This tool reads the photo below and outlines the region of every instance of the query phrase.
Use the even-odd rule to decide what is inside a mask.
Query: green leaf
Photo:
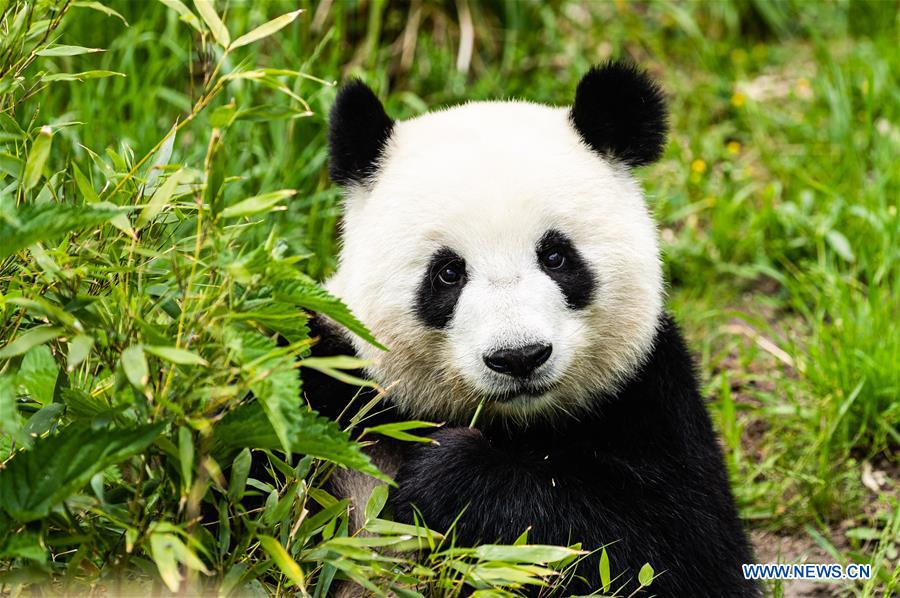
[[[551,563],[575,555],[584,553],[573,549],[565,547],[546,545],[521,545],[517,546],[499,545],[482,545],[475,548],[474,553],[479,559],[486,561],[501,561],[515,563]]]
[[[37,242],[48,240],[77,229],[91,227],[108,221],[124,211],[120,208],[101,206],[45,203],[43,204],[27,204],[9,213],[5,214],[5,218],[0,218],[0,260]]]
[[[310,357],[300,360],[299,365],[316,370],[348,384],[364,387],[377,388],[378,386],[376,382],[345,373],[341,370],[359,370],[369,365],[370,362],[353,357],[338,355],[337,356],[321,357]]]
[[[365,507],[365,517],[366,521],[374,520],[383,510],[386,504],[388,497],[388,487],[385,485],[378,485],[374,487]]]
[[[404,441],[430,443],[436,442],[428,437],[414,435],[407,433],[407,430],[438,427],[442,424],[415,420],[416,421],[409,421],[397,422],[375,426],[364,430],[364,434],[378,434]]]
[[[825,236],[830,247],[841,257],[849,263],[853,263],[855,260],[855,256],[849,241],[842,233],[836,230],[829,230]]]
[[[188,24],[199,33],[203,33],[203,28],[198,18],[190,10],[190,9],[179,0],[159,0],[164,4],[179,14],[181,20]]]
[[[390,478],[381,473],[372,463],[370,459],[335,422],[303,407],[288,430],[289,445],[292,451],[331,461],[364,472],[385,482],[390,482]],[[214,428],[213,438],[215,449],[221,452],[239,448],[282,449],[281,443],[259,402],[253,402],[241,406],[227,414]]]
[[[119,76],[123,77],[127,76],[123,73],[105,70],[90,70],[77,73],[61,73],[43,76],[42,81],[50,82],[63,81],[81,81],[89,79],[104,78],[114,76]]]
[[[27,447],[32,442],[23,429],[22,422],[22,418],[18,411],[16,397],[15,386],[11,377],[7,375],[0,375],[0,433],[7,434],[11,436],[16,442]]]
[[[135,225],[138,229],[142,228],[155,219],[172,197],[185,172],[182,168],[167,177],[165,181],[159,186],[141,212],[137,220]]]
[[[143,389],[149,380],[149,370],[144,352],[141,345],[134,345],[124,350],[121,355],[121,363],[125,374],[131,384],[139,389]]]
[[[650,586],[653,580],[654,576],[654,569],[649,563],[645,563],[641,568],[638,574],[638,580],[641,586],[644,587]]]
[[[49,348],[45,345],[38,345],[29,350],[24,356],[18,375],[18,380],[26,389],[32,399],[43,405],[47,405],[53,401],[59,369]]]
[[[279,351],[274,341],[256,332],[228,328],[225,336],[232,360],[243,367],[242,372],[250,388],[265,412],[284,450],[291,452],[290,430],[298,424],[301,414],[305,410],[300,393],[300,379],[295,370],[293,359]]]
[[[180,467],[183,485],[183,489],[187,490],[191,487],[194,459],[194,446],[190,430],[184,426],[179,427],[179,442],[178,446]]]
[[[111,8],[108,7],[99,2],[91,0],[79,0],[71,3],[71,7],[79,7],[88,8],[100,12],[109,16],[115,17],[121,20],[125,26],[129,26],[127,20],[119,13]]]
[[[34,347],[42,344],[58,337],[63,333],[63,329],[58,327],[38,326],[29,330],[17,338],[0,349],[0,359],[5,359],[25,353]]]
[[[187,568],[207,574],[209,573],[203,563],[197,556],[176,534],[166,531],[154,531],[150,536],[150,555],[156,565],[162,579],[170,591],[174,593],[178,591],[183,578],[179,568],[179,564]],[[172,529],[170,525],[164,526],[157,523],[156,529]]]
[[[290,302],[309,310],[327,316],[332,319],[371,344],[381,349],[385,349],[372,335],[362,323],[355,317],[344,303],[331,295],[310,278],[299,274],[295,279],[282,284],[275,288],[273,294],[276,301]]]
[[[252,463],[252,457],[249,449],[243,448],[238,454],[233,461],[229,480],[228,496],[234,501],[239,501],[244,495],[247,481]]]
[[[296,190],[288,189],[285,189],[250,197],[224,209],[221,214],[223,218],[233,218],[249,216],[263,212],[267,212],[283,200],[296,194]]]
[[[270,536],[263,535],[259,535],[258,538],[262,547],[268,556],[294,585],[305,590],[305,577],[300,567],[276,539]]]
[[[25,169],[23,179],[24,187],[26,191],[31,189],[40,181],[44,167],[49,156],[52,143],[53,133],[50,127],[46,125],[41,128],[39,133],[32,145],[25,165]]]
[[[83,424],[72,424],[54,435],[36,441],[32,449],[16,454],[0,473],[0,503],[11,516],[23,522],[32,521],[46,516],[51,508],[82,488],[97,473],[136,454],[150,445],[163,429],[164,423],[140,426],[132,429],[93,429]]]
[[[92,337],[85,335],[77,335],[69,341],[67,367],[68,371],[71,371],[88,357],[95,341]]]
[[[299,8],[298,10],[285,14],[271,20],[236,39],[230,47],[231,50],[254,42],[269,36],[283,28],[295,20],[304,10]]]
[[[187,350],[169,346],[161,346],[143,345],[144,350],[170,362],[182,365],[208,365],[208,362],[195,353]]]
[[[90,53],[103,52],[103,48],[91,48],[69,45],[55,45],[35,52],[36,55],[43,56],[72,56]]]
[[[95,203],[99,202],[99,197],[88,179],[82,172],[74,162],[72,165],[75,182],[83,198],[86,203]]]
[[[228,48],[230,41],[230,36],[226,27],[217,14],[211,0],[194,0],[194,4],[202,18],[211,31],[214,38],[219,45],[224,48]]]
[[[611,585],[611,578],[609,558],[606,548],[604,547],[601,552],[599,564],[599,573],[604,593],[609,593]]]

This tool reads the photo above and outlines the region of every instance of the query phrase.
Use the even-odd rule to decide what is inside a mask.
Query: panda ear
[[[379,159],[392,133],[394,122],[386,113],[381,103],[372,90],[360,80],[352,80],[340,88],[330,113],[328,138],[329,146],[329,175],[334,182],[341,185],[361,184],[376,171]]]
[[[584,141],[597,153],[619,160],[632,167],[646,165],[660,158],[664,149],[667,131],[667,114],[664,95],[660,87],[642,70],[630,63],[618,61],[592,68],[581,80],[577,87],[575,100],[570,112],[570,120]]]

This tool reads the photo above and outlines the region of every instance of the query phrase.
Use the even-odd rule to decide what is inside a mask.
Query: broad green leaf
[[[644,587],[650,586],[653,580],[654,576],[654,569],[649,563],[645,563],[639,571],[638,576],[638,580],[641,586]]]
[[[210,573],[197,555],[174,533],[167,531],[153,531],[150,536],[150,555],[156,565],[161,577],[168,588],[173,593],[178,591],[183,578],[178,565],[206,574]],[[162,530],[173,527],[156,524],[155,529]]]
[[[194,0],[194,4],[203,20],[209,28],[214,38],[219,45],[224,48],[228,48],[230,44],[230,35],[225,25],[216,12],[211,0]]]
[[[278,540],[270,536],[260,535],[258,538],[265,552],[292,583],[305,591],[305,577],[301,568],[285,549],[282,546]]]
[[[61,73],[43,76],[42,80],[47,82],[64,81],[81,81],[89,79],[102,78],[117,76],[125,77],[126,75],[123,73],[105,70],[92,70],[76,73]]]
[[[29,418],[24,428],[24,432],[31,437],[41,436],[50,431],[53,426],[58,423],[59,418],[65,410],[65,406],[60,403],[50,403],[37,411]]]
[[[609,593],[611,585],[611,577],[609,557],[606,548],[604,547],[601,552],[599,563],[599,573],[602,586],[604,593]]]
[[[203,28],[199,20],[194,13],[192,13],[188,7],[179,0],[159,0],[164,4],[179,14],[181,20],[188,24],[199,33],[203,33]]]
[[[86,335],[77,335],[69,342],[67,362],[67,368],[70,372],[78,365],[87,358],[94,344],[94,339]]]
[[[23,522],[32,521],[46,516],[52,507],[79,490],[97,473],[145,449],[162,431],[164,423],[140,426],[132,429],[92,429],[88,426],[80,424],[70,425],[54,435],[36,440],[32,449],[16,454],[0,472],[0,503],[11,516]]]
[[[7,359],[11,357],[23,354],[35,347],[58,337],[63,333],[63,329],[58,327],[39,326],[30,329],[0,349],[0,359]]]
[[[232,360],[243,367],[242,372],[258,402],[262,407],[284,450],[290,453],[291,449],[290,431],[297,425],[305,408],[300,393],[300,379],[295,370],[293,358],[279,351],[274,341],[253,331],[228,328],[225,337]]]
[[[289,429],[289,443],[292,451],[328,460],[364,472],[385,482],[390,482],[390,478],[381,473],[355,442],[333,421],[303,407]],[[227,451],[240,448],[281,449],[281,443],[270,422],[257,401],[241,406],[229,413],[215,426],[213,434],[214,446],[217,451]]]
[[[47,557],[47,549],[42,545],[40,537],[36,532],[26,531],[22,533],[10,534],[6,537],[0,537],[0,559],[27,559],[42,564],[46,563]]]
[[[355,317],[344,303],[331,295],[310,278],[299,274],[295,279],[277,286],[273,293],[275,300],[292,303],[304,308],[327,316],[332,319],[371,344],[381,349],[385,349],[372,335],[362,323]]]
[[[388,496],[388,487],[385,485],[378,485],[374,487],[365,507],[365,519],[368,521],[375,519],[383,510],[387,502]]]
[[[123,209],[101,206],[46,203],[44,204],[28,204],[6,214],[6,219],[0,219],[0,260],[39,241],[49,240],[76,229],[92,227],[110,220],[116,216],[123,213]]]
[[[12,377],[7,375],[0,375],[0,433],[8,434],[18,443],[27,447],[30,445],[30,440],[23,430],[22,419],[18,411],[16,397],[15,387]]]
[[[95,191],[91,183],[74,162],[72,165],[75,182],[83,198],[86,203],[95,203],[99,202],[99,197]]]
[[[163,346],[143,345],[144,350],[157,356],[165,360],[182,365],[208,365],[208,362],[195,353],[187,350],[168,346]]]
[[[167,177],[165,181],[159,186],[141,212],[135,224],[138,229],[142,228],[155,219],[172,197],[185,172],[182,168]]]
[[[92,48],[69,45],[54,45],[35,52],[36,55],[43,56],[72,56],[90,53],[103,52],[103,48]]]
[[[180,467],[184,491],[187,491],[191,487],[194,461],[194,448],[193,441],[190,430],[184,426],[179,427],[179,442],[178,446]]]
[[[34,141],[26,161],[23,179],[25,191],[32,189],[40,181],[44,167],[49,156],[52,143],[53,133],[51,128],[45,125],[41,128],[37,137]]]
[[[73,7],[79,7],[88,8],[100,12],[109,16],[115,17],[121,20],[125,26],[128,26],[128,22],[120,13],[97,1],[89,0],[77,0],[70,5]]]
[[[25,355],[20,366],[18,377],[19,382],[25,387],[32,399],[43,405],[47,405],[53,401],[57,378],[59,369],[49,348],[45,345],[38,345],[29,350]]]
[[[826,234],[826,239],[830,247],[841,257],[849,263],[853,263],[855,260],[855,255],[849,242],[845,235],[836,230],[829,230]]]
[[[404,421],[380,425],[365,429],[364,434],[379,434],[403,441],[416,442],[432,443],[435,441],[428,437],[409,434],[407,430],[438,427],[442,424],[422,421]]]
[[[233,461],[230,473],[228,495],[233,501],[238,501],[244,496],[247,481],[252,463],[252,456],[249,449],[243,448],[238,454]]]
[[[223,218],[233,218],[249,216],[263,212],[267,212],[283,200],[296,194],[296,191],[291,189],[284,189],[248,198],[224,209],[221,214]]]
[[[292,22],[305,10],[299,8],[298,10],[282,15],[254,29],[246,34],[239,37],[231,44],[230,49],[234,49],[254,42],[269,36],[278,31]]]
[[[125,374],[131,384],[139,389],[143,389],[149,381],[149,370],[144,352],[141,345],[134,345],[124,350],[121,355],[121,363]]]
[[[475,548],[474,555],[485,561],[501,561],[515,563],[551,563],[578,554],[583,554],[578,551],[565,547],[546,545],[522,545],[518,546],[496,545],[482,545]]]

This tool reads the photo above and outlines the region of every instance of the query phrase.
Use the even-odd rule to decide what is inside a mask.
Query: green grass
[[[301,586],[320,596],[340,568],[343,576],[452,595],[464,584],[487,588],[477,555],[441,554],[420,567],[364,557],[346,536],[346,516],[320,488],[335,462],[365,468],[365,460],[340,431],[308,415],[297,416],[294,362],[309,345],[297,309],[317,309],[351,320],[301,272],[320,280],[333,270],[340,197],[325,175],[325,119],[335,91],[330,82],[360,75],[385,97],[388,111],[400,118],[471,99],[517,97],[557,104],[569,103],[581,72],[609,56],[630,56],[658,76],[671,98],[672,137],[662,162],[639,172],[660,225],[672,308],[696,351],[743,515],[752,527],[802,536],[831,548],[835,559],[874,562],[878,578],[840,591],[864,595],[890,594],[898,588],[897,548],[900,430],[900,168],[900,67],[898,2],[735,1],[713,3],[429,2],[400,7],[380,1],[298,5],[307,11],[269,38],[227,52],[160,2],[109,2],[123,19],[66,1],[0,2],[0,417],[0,499],[11,501],[13,467],[44,467],[40,448],[91,437],[80,426],[92,426],[91,467],[79,472],[54,464],[50,505],[19,495],[0,521],[0,587],[13,591],[42,582],[95,590],[118,583],[177,587],[177,582],[283,593]],[[233,38],[298,7],[296,2],[231,2],[216,5]],[[316,457],[288,465],[268,452],[279,486],[246,485],[240,473],[245,450],[285,449]],[[251,215],[230,217],[240,200],[283,189],[294,189]],[[223,442],[229,418],[246,417],[259,426],[256,438]],[[51,43],[106,49],[72,56],[34,56]],[[94,70],[123,75],[48,83],[42,76]],[[227,521],[211,532],[194,521],[201,508],[211,508]],[[327,516],[292,533],[293,523],[316,502]],[[297,72],[222,81],[222,77],[263,67]],[[262,512],[243,512],[239,499],[246,491],[263,497]],[[402,531],[374,524],[384,545],[401,542]],[[869,469],[886,473],[880,484],[862,483]],[[280,350],[268,340],[276,331],[293,343]],[[470,59],[459,53],[461,37],[475,42]]]

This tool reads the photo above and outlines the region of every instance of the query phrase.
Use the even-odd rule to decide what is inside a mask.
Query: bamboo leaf
[[[92,48],[70,45],[55,45],[35,52],[36,55],[43,56],[70,56],[101,52],[106,51],[101,48]]]
[[[105,70],[92,70],[76,73],[61,73],[42,76],[42,81],[50,82],[63,81],[83,81],[89,79],[102,78],[114,76],[119,76],[123,77],[127,76],[123,73]]]
[[[86,485],[93,475],[145,449],[162,431],[164,424],[160,423],[128,429],[92,429],[89,425],[73,424],[54,435],[36,441],[32,449],[15,455],[0,473],[0,504],[13,517],[24,522],[36,520],[46,516],[52,507]]]
[[[645,563],[639,571],[638,576],[638,580],[641,586],[644,587],[650,586],[653,580],[654,576],[654,569],[649,563]]]
[[[280,190],[250,197],[224,209],[222,212],[222,218],[234,218],[248,216],[263,212],[267,212],[283,200],[296,194],[296,191],[291,189]]]
[[[51,148],[52,143],[53,133],[50,127],[45,125],[41,128],[39,133],[32,145],[31,150],[26,161],[23,179],[24,187],[26,191],[31,189],[39,182]]]
[[[599,573],[602,586],[604,593],[609,593],[611,585],[611,576],[609,558],[606,548],[604,547],[601,552],[599,563]]]
[[[28,246],[41,241],[49,240],[76,229],[94,226],[110,220],[124,212],[122,208],[108,206],[60,205],[52,203],[29,204],[5,214],[6,218],[0,218],[0,260]]]
[[[142,346],[138,345],[134,345],[124,350],[121,355],[121,363],[126,376],[131,384],[140,389],[145,387],[149,379],[149,370],[144,352]]]
[[[33,347],[40,345],[59,336],[63,333],[63,329],[58,327],[39,326],[29,330],[17,338],[0,349],[0,359],[5,359],[26,353]]]
[[[208,362],[195,353],[187,350],[174,347],[164,346],[159,346],[143,345],[144,350],[170,362],[182,365],[208,365]]]
[[[126,27],[129,25],[126,19],[118,12],[99,2],[91,0],[79,0],[72,3],[72,7],[79,7],[88,8],[116,18],[120,19]]]
[[[76,335],[69,343],[67,364],[67,368],[70,372],[85,359],[89,355],[94,343],[94,339],[86,335]]]
[[[292,583],[299,588],[305,590],[305,577],[300,567],[276,539],[270,536],[260,535],[258,538],[265,552]]]
[[[159,0],[165,5],[179,14],[180,19],[196,30],[199,33],[203,33],[204,30],[198,18],[190,10],[190,9],[179,0]]]
[[[141,212],[136,222],[135,226],[140,229],[153,221],[166,205],[172,197],[185,172],[182,168],[173,173],[159,186]]]
[[[194,4],[198,11],[201,17],[209,28],[216,42],[222,47],[228,49],[230,42],[230,35],[225,25],[216,12],[211,0],[194,0]]]
[[[249,44],[269,36],[283,28],[295,20],[304,10],[300,9],[285,14],[273,19],[254,29],[246,34],[239,37],[231,44],[230,49],[238,48]]]

